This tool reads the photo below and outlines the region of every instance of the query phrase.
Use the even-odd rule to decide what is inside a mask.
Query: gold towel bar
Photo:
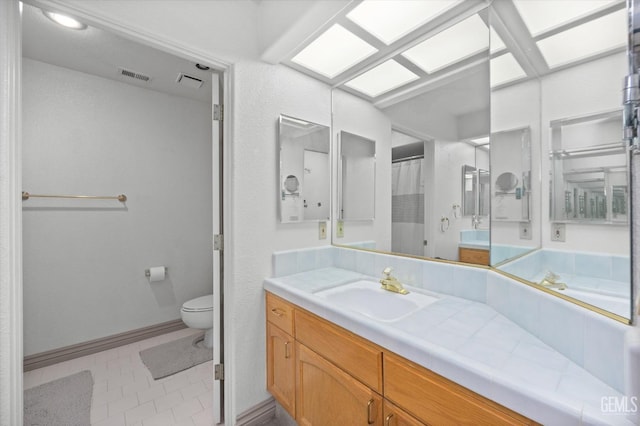
[[[127,195],[122,194],[115,196],[97,196],[75,195],[49,195],[35,194],[31,194],[23,190],[22,195],[22,199],[23,201],[27,200],[32,197],[47,198],[68,198],[91,199],[115,199],[123,203],[127,201]]]

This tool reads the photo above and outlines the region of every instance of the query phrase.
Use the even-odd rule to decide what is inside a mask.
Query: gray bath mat
[[[166,343],[141,351],[140,356],[143,362],[150,372],[154,379],[160,379],[213,359],[213,352],[211,348],[204,347],[202,340],[204,334],[194,335]]]
[[[85,426],[90,424],[90,414],[93,385],[93,379],[90,371],[84,371],[25,390],[24,397],[24,426]]]

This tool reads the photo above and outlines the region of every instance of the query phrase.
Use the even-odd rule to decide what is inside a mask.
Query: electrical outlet
[[[327,238],[326,232],[326,228],[327,226],[326,221],[320,221],[319,224],[319,239],[322,240]]]
[[[519,231],[520,229],[520,239],[530,240],[532,239],[530,223],[526,222],[520,222]]]
[[[343,238],[344,236],[344,221],[340,220],[338,222],[337,220],[336,233],[336,237],[339,238]]]
[[[566,229],[565,224],[559,223],[553,223],[551,227],[551,240],[554,241],[561,242],[565,242],[565,236],[566,238],[565,229]]]

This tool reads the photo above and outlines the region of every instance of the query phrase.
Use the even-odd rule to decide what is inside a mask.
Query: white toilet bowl
[[[213,295],[212,294],[190,300],[184,303],[181,309],[181,317],[183,322],[190,328],[206,330],[204,340],[204,346],[211,348],[213,345]]]

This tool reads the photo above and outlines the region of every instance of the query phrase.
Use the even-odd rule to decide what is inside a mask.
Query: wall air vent
[[[180,73],[175,81],[180,84],[191,88],[198,89],[203,86],[203,80],[199,78],[187,75],[188,74]]]
[[[150,81],[151,77],[144,74],[123,68],[119,68],[119,74],[123,76],[139,80],[145,82],[146,82]]]

